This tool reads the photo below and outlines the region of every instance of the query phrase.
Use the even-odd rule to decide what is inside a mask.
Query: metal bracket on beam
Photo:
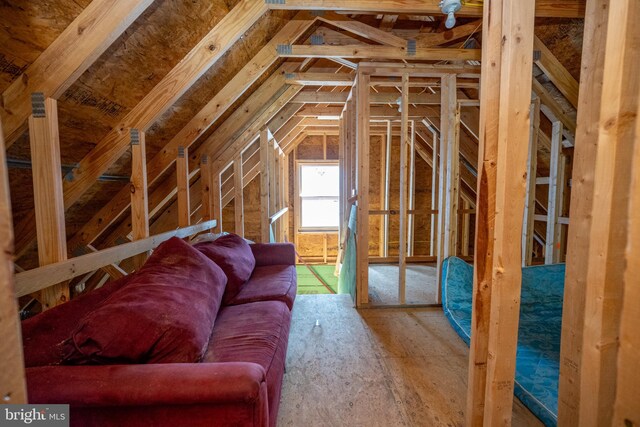
[[[33,117],[38,118],[46,118],[45,104],[44,106],[45,98],[44,93],[40,92],[35,92],[31,94],[32,113]]]
[[[208,164],[208,156],[207,154],[203,154],[201,157],[201,164]]]
[[[295,73],[285,73],[285,79],[287,80],[291,80],[295,79],[296,75]]]
[[[407,41],[407,54],[410,56],[415,56],[416,54],[417,47],[416,42],[416,40],[412,39],[408,40]]]
[[[533,53],[533,61],[535,62],[540,60],[541,58],[541,51],[539,50],[534,50]]]
[[[312,34],[310,41],[312,45],[323,45],[324,43],[324,39],[322,35],[318,34],[314,34],[313,36]]]
[[[311,11],[311,13],[312,16],[320,17],[325,15],[325,11],[323,10],[315,10]]]
[[[185,156],[185,147],[183,146],[179,146],[178,149],[178,158],[184,158]]]
[[[286,4],[286,0],[265,0],[265,4]]]
[[[292,45],[290,44],[278,44],[276,48],[278,54],[281,55],[288,55],[292,54]]]
[[[130,128],[130,145],[140,145],[140,133],[138,129],[136,129],[132,128],[131,130]]]

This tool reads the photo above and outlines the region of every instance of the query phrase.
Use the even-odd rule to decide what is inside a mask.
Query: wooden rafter
[[[312,57],[317,58],[345,58],[368,59],[403,60],[480,60],[480,49],[434,48],[418,47],[411,53],[407,47],[360,45],[330,46],[328,45],[288,45],[280,47],[280,55],[283,57],[302,58]]]
[[[6,140],[6,148],[10,147],[26,128],[26,122],[31,110],[31,93],[40,92],[46,96],[55,99],[61,96],[77,79],[126,29],[154,0],[93,0],[74,20],[38,57],[2,94],[0,101],[0,117],[5,128]]]

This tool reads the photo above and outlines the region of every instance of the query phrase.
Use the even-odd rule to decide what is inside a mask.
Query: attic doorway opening
[[[315,241],[312,245],[313,252],[298,253],[298,264],[297,269],[299,294],[333,294],[338,293],[338,280],[336,268],[329,256],[329,243],[330,237],[337,236],[339,225],[339,162],[325,159],[321,160],[303,160],[297,161],[297,171],[295,228],[296,236],[306,240]]]

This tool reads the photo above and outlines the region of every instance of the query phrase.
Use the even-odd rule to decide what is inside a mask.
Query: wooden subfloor
[[[278,426],[463,426],[466,394],[468,349],[447,322],[440,308],[376,309],[354,310],[349,295],[299,295],[294,306],[293,317]],[[543,425],[515,398],[513,426],[539,426]]]
[[[399,267],[396,265],[390,265],[378,264],[380,265],[369,265],[369,303],[376,305],[396,305],[400,304],[399,297]],[[405,304],[436,304],[436,267],[428,265],[407,265],[405,286],[406,292]]]

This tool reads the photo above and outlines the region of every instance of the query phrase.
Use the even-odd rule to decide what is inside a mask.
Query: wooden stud
[[[234,161],[233,165],[234,185],[234,202],[235,224],[235,233],[244,238],[244,194],[242,158],[242,152]]]
[[[438,190],[438,179],[439,175],[438,170],[438,136],[435,130],[431,126],[430,128],[433,136],[432,151],[432,161],[431,165],[432,169],[431,190],[431,208],[432,212],[435,212],[438,206],[438,199],[439,195]],[[429,256],[435,256],[436,250],[436,222],[439,221],[439,213],[431,213],[430,251]]]
[[[399,203],[400,213],[399,219],[400,223],[399,230],[400,234],[399,239],[399,271],[398,300],[401,305],[406,303],[406,267],[407,245],[407,221],[408,217],[407,208],[408,173],[407,168],[407,149],[411,139],[408,120],[409,90],[409,76],[406,72],[402,78],[402,90],[400,107],[402,116],[401,123],[400,162],[400,181],[399,185],[400,199]]]
[[[269,206],[269,130],[265,127],[260,130],[260,162],[261,166],[260,181],[260,212],[261,234],[261,243],[270,243]]]
[[[540,99],[536,97],[530,108],[530,125],[529,148],[527,164],[527,183],[525,209],[523,219],[522,248],[523,257],[522,258],[522,266],[531,265],[533,254],[534,217],[535,213],[536,191],[537,176],[536,178],[537,164],[538,136],[539,132],[540,116]]]
[[[2,339],[0,343],[0,363],[2,367],[0,371],[0,397],[6,404],[27,404],[27,397],[21,331],[14,286],[13,239],[13,230],[11,208],[10,189],[6,163],[6,154],[2,126],[0,122],[0,277],[0,335]]]
[[[8,149],[26,129],[25,125],[31,112],[30,93],[41,92],[47,97],[58,99],[91,65],[144,11],[152,2],[152,0],[99,0],[90,2],[74,20],[31,64],[2,94],[0,101],[0,117],[5,127],[5,144]]]
[[[40,266],[67,260],[67,253],[63,193],[60,176],[61,172],[60,145],[58,129],[58,123],[57,100],[50,98],[45,99],[43,93],[33,93],[32,98],[32,105],[33,111],[29,119],[29,131],[33,171],[37,171],[33,176],[34,196],[38,246],[38,256]],[[40,296],[40,301],[44,310],[51,308],[69,300],[69,292],[68,283],[64,282],[43,290]]]
[[[176,163],[177,191],[178,209],[178,221],[179,227],[185,227],[190,225],[190,219],[191,213],[190,208],[189,175],[188,155],[186,151],[185,147],[178,147]]]
[[[391,121],[387,121],[386,144],[386,149],[384,157],[385,170],[384,179],[384,204],[383,208],[386,210],[390,210],[390,187],[391,165],[391,160],[392,138],[393,138]],[[384,235],[383,250],[383,256],[388,257],[389,237],[389,218],[386,214],[383,218],[383,231]]]
[[[209,161],[209,157],[206,153],[200,156],[200,175],[202,182],[201,186],[202,198],[201,196],[202,204],[202,221],[208,221],[212,219],[214,215],[213,206],[213,198],[212,194],[213,188],[213,180],[211,166]]]
[[[133,240],[139,240],[149,237],[149,221],[146,164],[146,154],[145,133],[135,129],[130,129],[130,141],[132,157],[131,164],[131,180],[130,184],[131,200],[132,236]],[[135,257],[134,261],[134,268],[137,270],[143,265],[147,257],[147,253],[142,253]]]
[[[611,426],[616,401],[634,399],[637,417],[637,396],[623,394],[632,390],[624,388],[621,395],[616,395],[617,381],[621,373],[633,372],[627,381],[638,382],[637,366],[617,366],[621,337],[620,322],[627,289],[638,286],[637,277],[626,283],[625,268],[638,260],[626,257],[637,213],[629,210],[629,201],[637,199],[637,188],[632,187],[632,177],[637,165],[633,162],[639,139],[637,115],[640,101],[640,66],[638,62],[640,38],[636,23],[640,17],[640,4],[631,0],[608,2],[593,0],[588,3],[585,38],[583,65],[593,71],[593,76],[584,76],[580,87],[578,126],[574,156],[573,181],[565,289],[565,307],[576,305],[563,314],[563,338],[561,349],[560,419],[581,426]],[[575,390],[568,382],[578,380],[579,390]],[[637,422],[636,417],[622,423],[630,426]],[[582,346],[576,346],[572,341],[581,336]],[[590,28],[598,34],[585,39]],[[580,403],[568,402],[570,396]],[[589,79],[593,85],[584,86]]]
[[[213,230],[214,233],[220,233],[222,230],[222,211],[221,188],[221,183],[220,172],[216,171],[213,174],[213,182],[211,191],[212,197],[212,202],[213,216],[216,221],[215,226]]]
[[[559,175],[559,172],[565,170],[561,167],[562,155],[562,124],[556,120],[553,124],[551,143],[552,141],[550,156],[550,168],[547,215],[547,229],[545,243],[545,264],[550,264],[557,263],[559,259],[559,228],[558,219],[562,206],[561,191],[558,187],[564,181],[564,177]]]
[[[411,124],[409,154],[410,152],[409,161],[409,167],[408,210],[411,211],[415,210],[415,160],[416,148],[415,139],[416,135],[415,128],[415,121],[411,120]],[[410,213],[407,218],[407,241],[408,245],[407,250],[407,256],[414,256],[415,236],[414,226],[415,214]]]
[[[468,426],[507,425],[511,423],[521,280],[521,241],[516,237],[521,235],[525,196],[529,122],[529,111],[531,96],[534,8],[534,2],[516,3],[505,0],[484,2],[480,121],[480,158],[476,212],[476,236],[474,264],[473,304],[466,418]]]
[[[356,285],[357,307],[368,303],[368,274],[369,240],[369,160],[370,145],[369,126],[369,75],[358,73],[355,89],[355,106],[353,113],[355,136],[355,141],[354,145],[357,155],[355,156],[357,193],[357,223],[356,272],[357,276]]]

